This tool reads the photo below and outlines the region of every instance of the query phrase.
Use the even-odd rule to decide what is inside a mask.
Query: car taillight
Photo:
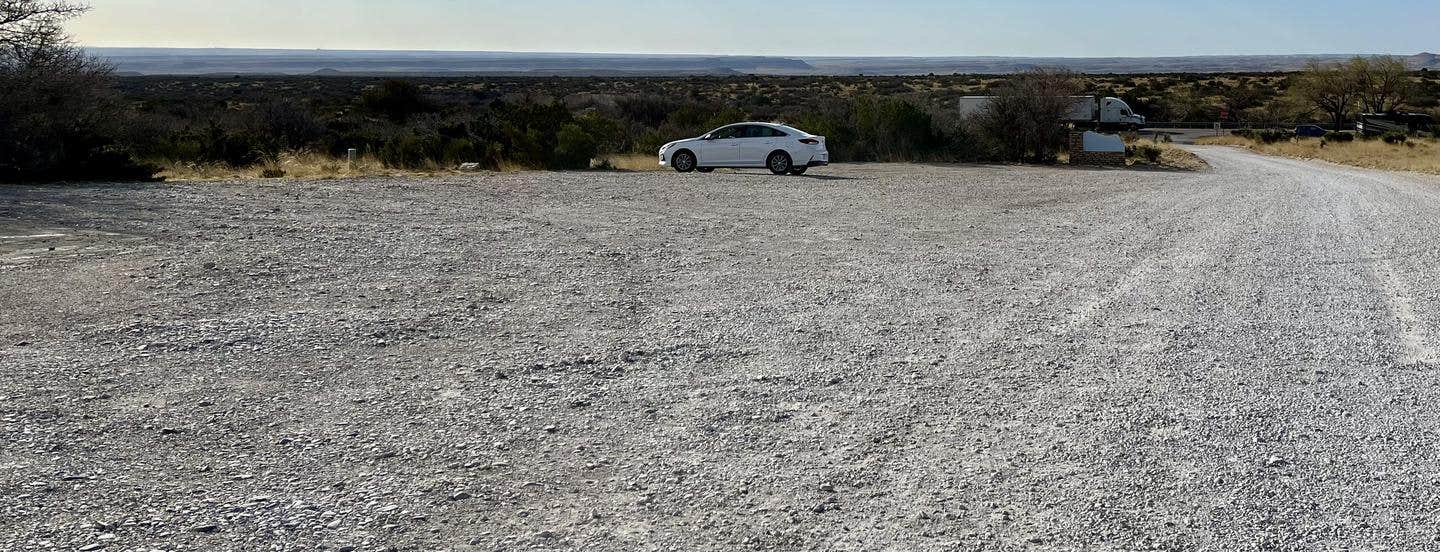
[[[812,138],[799,139],[800,143],[811,145],[819,145],[820,141]]]

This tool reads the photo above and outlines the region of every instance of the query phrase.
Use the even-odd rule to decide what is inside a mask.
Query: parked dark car
[[[1328,133],[1325,129],[1317,125],[1301,125],[1296,127],[1295,131],[1296,137],[1319,138],[1323,137]]]

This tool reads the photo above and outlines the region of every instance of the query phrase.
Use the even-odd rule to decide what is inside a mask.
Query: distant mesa
[[[739,71],[749,70],[754,71],[812,71],[816,68],[803,60],[790,58],[740,56],[707,57],[699,62],[706,67],[723,68]]]

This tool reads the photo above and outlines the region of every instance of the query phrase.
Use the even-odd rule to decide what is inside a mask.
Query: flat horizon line
[[[724,53],[595,52],[557,51],[489,50],[403,49],[387,49],[252,47],[212,46],[208,47],[174,46],[91,46],[81,44],[81,48],[87,50],[150,50],[286,52],[385,53],[445,54],[486,54],[564,56],[612,56],[698,58],[723,57],[752,58],[837,59],[911,59],[922,60],[945,59],[1052,59],[1075,60],[1113,59],[1219,58],[1244,57],[1284,57],[1289,58],[1363,56],[1403,56],[1436,55],[1430,52],[1400,53],[1351,52],[1347,53],[1281,53],[1190,54],[1139,56],[1116,56],[1094,55],[1087,56],[976,54],[960,55],[891,55],[877,54],[843,55],[837,54],[815,55]]]

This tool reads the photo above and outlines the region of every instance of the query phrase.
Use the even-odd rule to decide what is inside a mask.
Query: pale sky
[[[1440,1],[1432,0],[1188,0],[1028,0],[986,1],[894,0],[889,2],[845,0],[614,0],[608,1],[548,0],[91,0],[95,9],[69,27],[78,40],[86,46],[117,46],[588,52],[743,54],[812,56],[849,55],[1141,56],[1228,54],[1413,53],[1440,51]]]

